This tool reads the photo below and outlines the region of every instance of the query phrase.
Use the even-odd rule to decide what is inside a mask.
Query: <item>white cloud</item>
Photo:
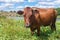
[[[4,3],[6,4],[2,4],[0,5],[0,9],[3,9],[7,7],[12,8],[13,8],[13,5],[15,4],[9,3]]]
[[[15,6],[10,6],[7,8],[13,9],[14,7]]]
[[[4,6],[0,6],[0,9],[4,8],[2,7]]]
[[[25,8],[23,6],[19,6],[15,8],[18,8],[16,9]]]
[[[60,0],[56,0],[52,2],[46,2],[42,1],[44,2],[39,2],[35,5],[36,7],[45,8],[56,8],[57,6],[60,7]],[[46,0],[48,1],[50,0]]]
[[[21,10],[26,7],[34,7],[47,8],[51,8],[60,7],[60,0],[56,0],[51,2],[51,0],[39,0],[40,1],[42,2],[38,2],[35,6],[27,5],[29,4],[26,5],[25,3],[25,6],[18,6],[15,8],[14,4],[15,6],[14,2],[24,2],[24,0],[0,0],[0,2],[5,2],[5,4],[3,3],[4,4],[0,4],[0,10],[5,8],[6,9],[8,8],[6,7],[11,8],[8,10]],[[36,2],[36,0],[28,0],[28,2]],[[11,2],[12,2],[12,3],[11,4]],[[19,4],[18,3],[18,5],[19,5]],[[32,5],[33,5],[33,4],[32,3]],[[37,1],[38,1],[38,0],[37,0]]]
[[[28,0],[28,2],[35,2],[37,0]]]
[[[42,5],[43,4],[51,5],[54,5],[54,3],[52,2],[39,2],[37,3]]]
[[[16,10],[23,10],[24,6],[18,6],[17,5]]]
[[[0,2],[24,2],[24,0],[0,0]]]
[[[52,0],[48,0],[46,1],[50,1]]]
[[[5,7],[4,4],[1,4],[0,7],[0,9],[3,9]]]
[[[55,8],[55,6],[40,6],[40,8]]]
[[[39,5],[35,5],[35,7],[42,8],[55,8],[55,6],[51,5],[53,6],[49,6]]]
[[[55,0],[39,0],[37,1],[46,2],[44,1],[50,2]]]
[[[31,7],[29,5],[25,5],[24,7]]]
[[[53,2],[59,4],[60,4],[60,0],[56,0],[56,1]]]
[[[26,5],[23,7],[33,7],[35,6]]]
[[[12,2],[24,2],[24,0],[12,0]]]
[[[12,6],[15,5],[11,3],[7,3],[3,6]]]

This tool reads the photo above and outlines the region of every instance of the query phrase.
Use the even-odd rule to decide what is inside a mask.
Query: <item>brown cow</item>
[[[37,30],[37,33],[39,36],[40,32],[40,27],[41,25],[46,26],[50,25],[52,31],[56,30],[55,22],[56,22],[57,13],[55,9],[51,8],[46,9],[42,8],[39,8],[33,9],[29,7],[27,7],[24,9],[24,13],[22,13],[24,16],[25,25],[26,27],[30,27],[30,28],[32,35],[34,34],[34,30],[38,29]]]

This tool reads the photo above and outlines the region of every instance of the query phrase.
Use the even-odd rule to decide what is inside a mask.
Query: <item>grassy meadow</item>
[[[40,36],[37,36],[36,32],[32,37],[31,34],[30,29],[29,28],[25,28],[24,25],[24,20],[20,20],[8,19],[4,17],[0,17],[0,40],[60,40],[60,21],[57,21],[56,24],[56,32],[51,32],[50,27],[49,26],[45,27],[41,27],[41,31],[39,32],[41,32]]]

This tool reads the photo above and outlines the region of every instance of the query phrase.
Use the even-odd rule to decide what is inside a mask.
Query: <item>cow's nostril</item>
[[[27,23],[26,26],[27,27],[29,27],[31,25]]]

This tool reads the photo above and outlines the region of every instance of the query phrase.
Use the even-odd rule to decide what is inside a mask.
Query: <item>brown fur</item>
[[[46,26],[50,26],[52,31],[56,30],[55,22],[56,22],[57,13],[55,9],[51,8],[46,9],[42,8],[37,8],[33,9],[35,8],[26,7],[24,10],[24,14],[23,12],[24,16],[25,24],[30,24],[30,28],[32,35],[34,34],[34,30],[38,29],[37,30],[37,33],[39,36],[40,32],[40,27],[41,25]]]
[[[55,22],[56,22],[57,13],[56,10],[52,8],[49,8],[49,9],[40,9],[40,8],[36,9],[37,11],[39,11],[39,13],[37,13],[34,15],[34,18],[31,17],[31,20],[33,22],[33,24],[36,24],[34,26],[32,25],[30,29],[31,29],[32,35],[34,30],[33,30],[34,28],[37,29],[38,36],[40,34],[40,27],[42,24],[43,26],[47,26],[50,25],[52,31],[56,30]],[[36,20],[35,22],[34,20]],[[34,19],[35,18],[35,19]]]

